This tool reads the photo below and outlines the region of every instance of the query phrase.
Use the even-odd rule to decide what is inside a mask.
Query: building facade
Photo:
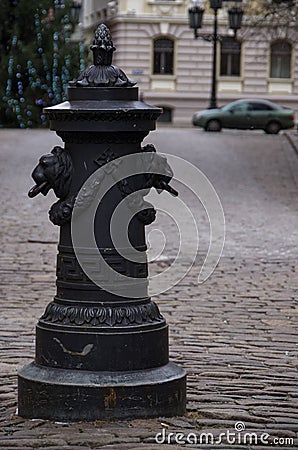
[[[212,56],[213,54],[212,43],[202,39],[194,39],[193,31],[188,27],[188,12],[189,2],[185,0],[121,0],[115,1],[93,0],[84,0],[82,15],[85,40],[89,44],[93,38],[95,28],[102,21],[110,27],[116,51],[114,55],[114,63],[123,69],[131,80],[136,81],[143,97],[148,103],[165,108],[161,120],[177,125],[189,125],[194,111],[208,107],[211,88]],[[228,28],[227,9],[223,7],[219,12],[219,33],[217,67],[217,93],[219,107],[238,98],[259,98],[268,99],[298,111],[298,66],[296,57],[298,49],[297,31],[286,26],[276,26],[255,22],[254,28],[246,18],[235,39]],[[213,15],[205,12],[201,33],[212,33]]]

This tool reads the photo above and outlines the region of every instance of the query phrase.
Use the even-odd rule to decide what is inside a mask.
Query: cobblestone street
[[[202,286],[197,284],[199,268],[195,266],[181,282],[156,300],[170,327],[170,358],[186,369],[188,374],[187,414],[183,417],[124,421],[65,424],[39,420],[25,420],[17,415],[17,371],[34,359],[34,339],[36,322],[55,293],[55,267],[58,231],[48,220],[48,209],[56,198],[51,194],[30,199],[26,195],[32,184],[31,173],[40,156],[62,141],[53,132],[42,130],[0,130],[0,164],[2,200],[0,207],[1,230],[0,329],[0,448],[12,450],[48,449],[155,449],[160,448],[177,450],[182,448],[195,449],[298,449],[298,443],[298,337],[297,257],[298,243],[298,156],[284,135],[266,135],[262,132],[236,132],[208,133],[195,129],[179,129],[161,128],[146,139],[146,143],[153,143],[158,151],[179,156],[198,166],[213,184],[222,202],[226,219],[226,242],[222,257],[213,275]],[[199,253],[202,257],[207,249],[210,234],[207,217],[201,205],[182,187],[180,191],[182,200],[188,203],[199,223],[200,244]],[[151,264],[151,273],[159,272],[169,265],[170,257]],[[169,240],[166,251],[175,247],[176,235],[170,225],[165,233]],[[258,435],[258,442],[242,443],[244,432]],[[236,434],[235,443],[228,442],[226,437],[219,437],[228,430]],[[202,433],[212,433],[214,443],[208,442],[199,440]],[[153,228],[164,223],[162,215]],[[191,236],[188,245],[192,245]]]

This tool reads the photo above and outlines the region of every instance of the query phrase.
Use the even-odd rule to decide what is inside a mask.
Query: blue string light
[[[14,63],[14,59],[13,54],[11,54],[9,59],[8,70],[8,77],[6,89],[6,95],[8,98],[11,94],[12,86],[12,80]],[[15,34],[12,39],[12,47],[11,51],[13,52],[14,48],[17,44],[17,37]]]
[[[58,33],[56,30],[53,35],[53,56],[52,77],[52,88],[53,96],[55,101],[58,102],[60,101],[60,97],[58,89],[59,89],[58,83],[59,77],[57,76],[58,66],[58,53],[59,49],[57,41],[58,41],[59,37]]]
[[[79,42],[79,62],[80,72],[84,70],[85,69],[85,65],[84,50],[84,46],[82,42]]]

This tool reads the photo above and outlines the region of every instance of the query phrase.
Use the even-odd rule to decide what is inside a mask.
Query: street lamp
[[[236,37],[237,30],[241,28],[242,19],[243,15],[243,11],[242,8],[237,7],[233,7],[228,10],[229,26],[229,28],[233,30]]]
[[[217,42],[220,38],[217,33],[218,23],[218,9],[221,9],[224,0],[209,0],[210,8],[214,10],[213,33],[211,34],[199,34],[197,30],[202,27],[202,21],[204,12],[204,8],[198,5],[197,3],[189,9],[189,27],[194,30],[194,35],[195,39],[200,37],[205,40],[214,42],[213,43],[212,78],[211,95],[209,108],[217,108],[216,83],[217,59]],[[228,10],[229,24],[229,28],[234,31],[234,36],[236,36],[237,30],[241,28],[243,12],[241,8],[234,6]],[[242,2],[242,0],[233,0],[236,3]]]
[[[82,7],[81,3],[77,2],[78,1],[73,1],[71,4],[71,15],[72,23],[74,24],[78,24],[80,20],[80,15],[81,7]]]

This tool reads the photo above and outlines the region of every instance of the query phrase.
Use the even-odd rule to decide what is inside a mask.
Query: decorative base
[[[79,370],[68,370],[37,366],[35,362],[21,369],[18,375],[19,391],[19,415],[26,418],[35,418],[62,421],[83,421],[142,418],[183,415],[185,411],[186,399],[186,371],[172,362],[164,366],[152,369],[123,372],[95,372]]]

